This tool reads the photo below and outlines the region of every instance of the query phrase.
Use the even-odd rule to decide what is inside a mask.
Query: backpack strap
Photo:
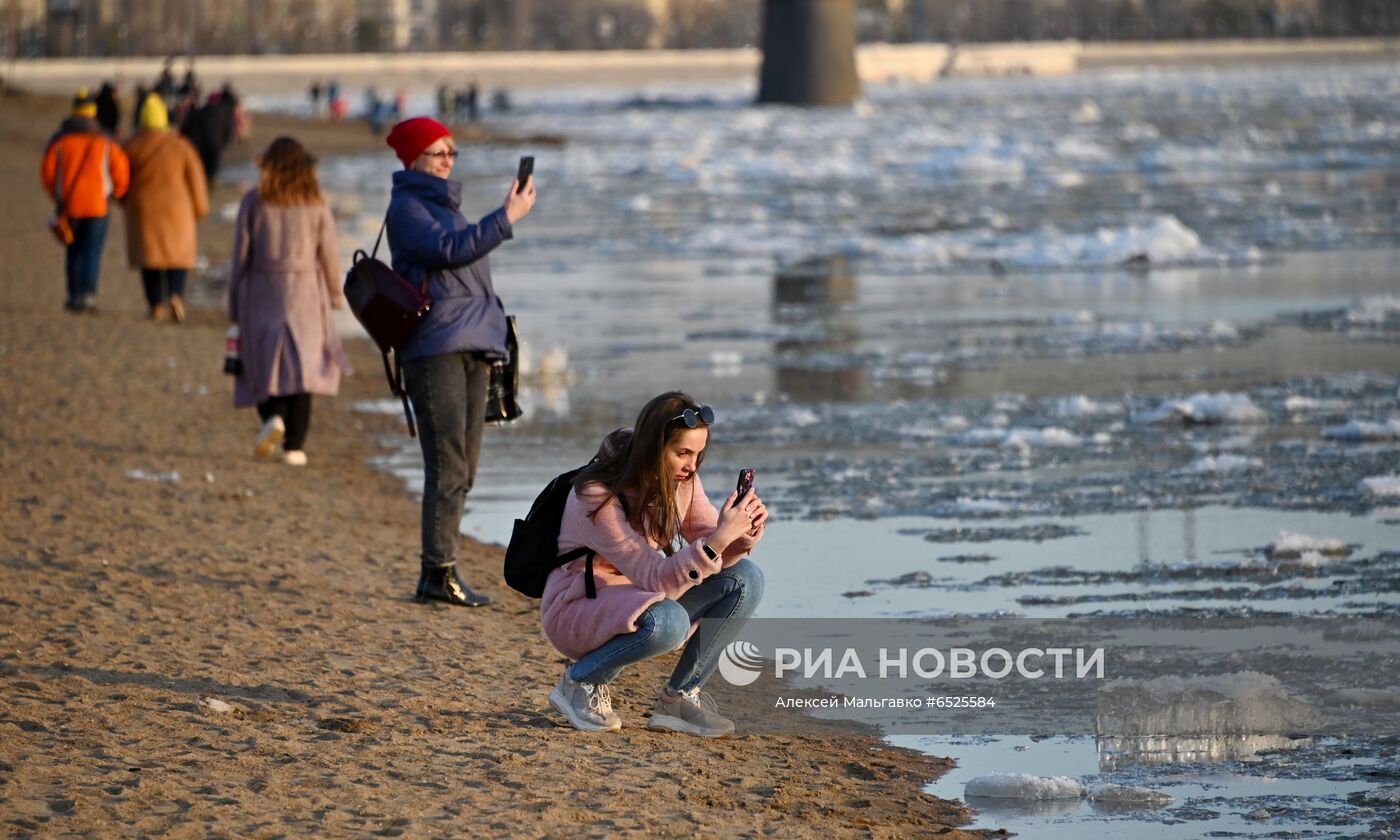
[[[557,566],[562,566],[586,555],[586,570],[585,587],[586,597],[590,599],[596,599],[596,585],[594,580],[593,563],[596,553],[593,549],[586,547],[580,547],[558,556]]]
[[[388,214],[386,210],[386,215],[384,221],[381,225],[381,229],[378,235],[374,246],[370,255],[369,255],[371,259],[376,258],[378,249],[385,232],[387,225]]]
[[[382,351],[381,355],[389,385],[393,395],[401,399],[410,437],[416,437],[416,424],[410,401],[403,383],[403,374],[399,354],[394,352],[394,362],[391,369],[388,353]]]

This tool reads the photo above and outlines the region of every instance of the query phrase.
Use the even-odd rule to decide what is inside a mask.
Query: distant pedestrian
[[[104,131],[111,136],[115,137],[120,123],[120,105],[117,99],[115,89],[112,84],[104,81],[96,98],[97,113],[96,118]]]
[[[322,88],[319,81],[313,81],[308,90],[312,116],[316,117],[321,115],[321,104]]]
[[[467,117],[470,122],[474,122],[478,121],[479,115],[479,89],[476,83],[472,82],[469,86],[466,92],[466,103]]]
[[[444,121],[452,121],[455,117],[455,98],[452,93],[447,84],[443,82],[436,88],[436,98],[438,118]]]
[[[133,132],[140,130],[140,120],[142,103],[144,103],[149,95],[153,94],[158,95],[153,89],[148,88],[143,84],[137,83],[134,88],[134,97],[133,101],[135,105],[132,112],[132,126]]]
[[[385,106],[378,93],[377,89],[373,84],[365,89],[365,112],[369,127],[372,133],[377,135],[382,132],[385,121]]]
[[[220,92],[215,92],[205,105],[190,112],[182,122],[182,131],[198,151],[208,183],[212,183],[221,167],[222,154],[231,142],[234,135],[235,112],[236,106],[233,102],[227,101]]]
[[[196,149],[183,136],[170,129],[167,110],[162,100],[152,93],[140,107],[140,131],[125,146],[131,169],[131,186],[124,201],[129,266],[140,270],[151,319],[164,320],[168,316],[178,323],[185,319],[184,295],[188,276],[196,261],[196,220],[208,214],[209,204],[205,174]]]
[[[56,203],[56,211],[69,219],[73,240],[67,245],[65,266],[66,282],[65,308],[73,313],[94,309],[102,254],[108,229],[109,196],[119,199],[126,193],[129,181],[128,159],[122,148],[105,135],[96,120],[97,103],[83,91],[74,100],[71,117],[64,121],[46,149],[41,166],[41,180]]]
[[[307,464],[303,448],[309,427],[313,394],[335,395],[342,373],[351,370],[329,310],[344,307],[341,269],[334,222],[317,183],[314,158],[292,137],[278,137],[257,160],[261,173],[260,185],[243,196],[237,216],[229,294],[229,318],[239,326],[242,369],[235,382],[234,400],[237,407],[256,406],[263,425],[254,443],[255,457],[273,457],[281,444],[281,461],[294,467]]]

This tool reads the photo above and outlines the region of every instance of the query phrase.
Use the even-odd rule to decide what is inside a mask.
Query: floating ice
[[[1028,429],[1016,428],[1009,431],[1006,439],[1001,445],[1008,448],[1028,449],[1033,448],[1070,448],[1082,446],[1083,441],[1079,436],[1065,429],[1057,427],[1048,427],[1043,429]]]
[[[1357,804],[1388,807],[1400,806],[1400,785],[1390,785],[1375,788],[1371,790],[1359,792],[1348,799]]]
[[[1148,788],[1110,783],[1100,783],[1090,786],[1087,790],[1088,799],[1095,804],[1152,807],[1168,805],[1173,801],[1173,797],[1166,793]]]
[[[1168,675],[1148,680],[1126,679],[1112,681],[1100,688],[1096,724],[1097,734],[1120,737],[1146,737],[1166,735],[1232,735],[1304,731],[1320,722],[1320,715],[1312,706],[1293,697],[1275,677],[1252,671],[1192,677]]]
[[[1082,446],[1083,441],[1081,437],[1065,429],[1058,427],[1047,427],[1042,429],[1021,428],[999,429],[974,429],[955,436],[954,442],[964,446],[981,447],[1000,447],[1027,450],[1034,448],[1070,448]]]
[[[1022,773],[998,773],[979,776],[967,782],[964,791],[965,797],[982,797],[1042,801],[1053,800],[1079,799],[1085,797],[1085,790],[1082,784],[1074,779],[1066,776],[1040,777]]]
[[[1148,423],[1178,422],[1204,424],[1231,423],[1264,423],[1267,419],[1265,413],[1254,404],[1247,395],[1223,392],[1213,393],[1201,392],[1183,400],[1173,400],[1165,402],[1156,409],[1138,418],[1139,422]]]
[[[1400,437],[1400,418],[1393,418],[1383,423],[1368,421],[1352,420],[1343,425],[1328,427],[1323,430],[1322,435],[1325,439],[1356,442],[1392,440]]]
[[[1334,538],[1320,539],[1294,532],[1281,531],[1274,543],[1269,546],[1267,550],[1271,558],[1282,559],[1301,556],[1308,552],[1313,552],[1324,555],[1342,556],[1349,555],[1353,550],[1346,541]]]
[[[1287,412],[1294,414],[1339,410],[1345,408],[1348,404],[1342,400],[1326,400],[1295,395],[1289,397],[1285,400],[1284,407]]]
[[[1102,114],[1100,109],[1093,100],[1086,99],[1081,104],[1071,118],[1074,123],[1080,125],[1085,125],[1096,124],[1102,121]]]
[[[1188,262],[1201,256],[1201,240],[1196,232],[1183,224],[1174,215],[1161,215],[1144,227],[1132,225],[1120,228],[1101,228],[1092,235],[1064,237],[1060,246],[1062,251],[1075,257],[1071,262],[1102,265],[1141,262],[1156,264]]]
[[[1070,397],[1062,398],[1055,403],[1055,410],[1057,414],[1067,417],[1087,417],[1116,414],[1123,410],[1120,404],[1109,402],[1098,402],[1084,395],[1077,395]]]
[[[939,512],[946,514],[987,515],[1009,513],[1019,509],[1016,505],[1007,501],[987,498],[977,499],[965,497],[959,497],[954,504],[939,507]]]
[[[1400,475],[1388,475],[1364,478],[1359,484],[1359,489],[1368,496],[1385,498],[1400,497]]]
[[[1346,319],[1349,324],[1368,326],[1383,326],[1393,320],[1400,321],[1400,296],[1392,295],[1379,295],[1365,298],[1347,313]]]
[[[1184,469],[1185,472],[1202,474],[1238,472],[1253,469],[1263,468],[1264,462],[1260,459],[1227,454],[1216,456],[1206,456],[1195,460]]]

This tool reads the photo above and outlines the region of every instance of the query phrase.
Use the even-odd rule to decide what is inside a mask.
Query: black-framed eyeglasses
[[[680,415],[672,418],[669,422],[682,421],[688,428],[693,429],[702,423],[707,426],[713,425],[715,418],[714,410],[709,405],[701,405],[698,410],[689,408],[685,409]]]
[[[454,160],[459,157],[460,152],[455,149],[445,151],[429,152],[422,153],[426,156],[439,159],[446,158]]]

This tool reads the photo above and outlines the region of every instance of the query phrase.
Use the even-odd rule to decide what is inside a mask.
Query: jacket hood
[[[456,212],[460,208],[462,184],[459,182],[412,170],[400,170],[393,173],[393,192],[398,193],[406,193],[427,202],[431,202],[443,205]]]

